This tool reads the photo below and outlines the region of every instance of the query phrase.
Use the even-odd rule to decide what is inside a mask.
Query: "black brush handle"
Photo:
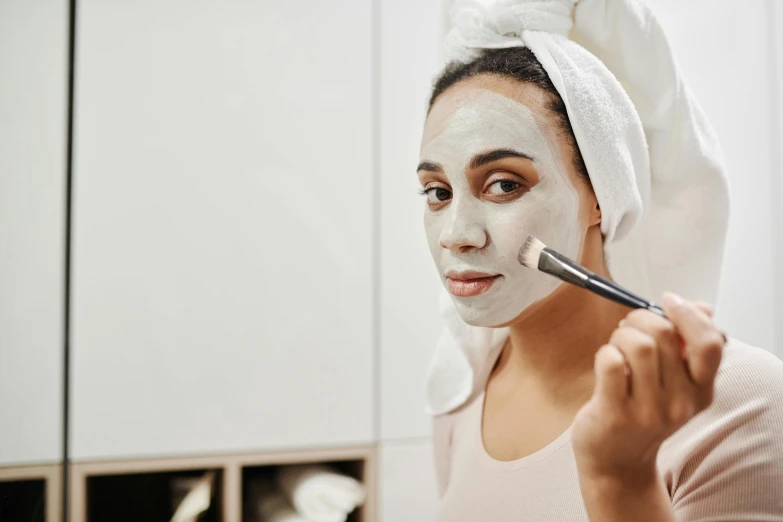
[[[649,310],[665,318],[665,314],[661,308],[656,305],[610,281],[598,275],[591,274],[586,282],[585,287],[597,294],[623,305],[633,308],[640,308]]]
[[[544,248],[539,258],[538,270],[554,276],[564,281],[589,290],[601,296],[623,305],[633,308],[640,308],[649,310],[665,318],[665,312],[658,306],[626,289],[614,282],[600,276],[559,253],[548,248]]]

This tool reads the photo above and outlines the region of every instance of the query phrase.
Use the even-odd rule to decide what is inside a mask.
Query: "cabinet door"
[[[441,14],[439,0],[382,0],[381,5],[381,88],[380,93],[381,123],[381,291],[380,295],[381,341],[381,437],[386,440],[429,436],[431,422],[425,412],[425,375],[442,325],[437,306],[441,284],[427,246],[423,225],[424,199],[416,193],[420,188],[416,173],[420,143],[432,81],[438,71],[440,40],[439,22]]]
[[[379,522],[431,522],[436,519],[437,507],[439,500],[432,448],[429,439],[414,439],[400,443],[382,443],[379,452],[379,475],[380,479],[379,504]]]
[[[68,76],[68,3],[62,0],[4,0],[0,5],[0,465],[59,462],[62,458],[62,362],[63,342],[66,139]]]
[[[372,201],[370,3],[359,0],[338,2],[156,1],[80,0],[77,57],[73,330],[73,396],[72,451],[75,459],[264,449],[363,443],[371,440],[371,262]]]

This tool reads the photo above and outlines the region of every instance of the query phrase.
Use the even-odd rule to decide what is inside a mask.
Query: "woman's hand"
[[[655,463],[662,442],[712,402],[714,381],[720,362],[725,339],[713,323],[708,305],[690,303],[668,293],[664,299],[665,318],[645,310],[632,311],[614,332],[609,343],[598,351],[595,358],[595,389],[591,398],[578,413],[572,426],[572,441],[583,492],[587,487],[589,496],[596,494],[597,489],[608,487],[623,490],[623,496],[637,490],[643,495],[662,490]]]

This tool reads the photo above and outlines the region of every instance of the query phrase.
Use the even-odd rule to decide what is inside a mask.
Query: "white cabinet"
[[[59,0],[8,0],[0,3],[0,465],[59,462],[62,458],[62,361],[63,345],[65,202],[68,71],[67,63],[68,33],[67,1]]]
[[[151,1],[85,0],[79,2],[75,148],[71,450],[74,460],[365,443],[372,440],[371,229],[371,5],[361,0],[339,2]]]
[[[379,522],[433,522],[436,517],[438,497],[435,470],[431,445],[428,440],[397,443],[385,443],[381,445],[379,453]]]
[[[437,308],[440,283],[427,247],[423,226],[424,199],[416,193],[420,188],[416,174],[420,141],[432,81],[438,71],[438,53],[441,36],[439,30],[440,10],[438,0],[382,0],[381,5],[381,82],[380,95],[381,235],[380,292],[381,352],[381,439],[394,439],[429,436],[430,420],[425,411],[425,374],[442,325]]]

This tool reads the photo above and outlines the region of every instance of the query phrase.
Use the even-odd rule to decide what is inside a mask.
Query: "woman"
[[[711,307],[668,293],[662,301],[667,320],[646,311],[633,311],[519,265],[516,254],[529,233],[601,275],[649,294],[666,287],[712,299],[718,278],[727,212],[726,191],[719,153],[708,125],[680,80],[661,30],[645,6],[629,0],[582,0],[573,14],[573,0],[552,1],[458,2],[452,12],[454,28],[447,39],[453,60],[436,82],[423,135],[418,174],[426,200],[425,227],[433,258],[450,298],[443,303],[446,326],[429,377],[430,411],[435,414],[434,443],[441,498],[438,521],[449,521],[783,521],[783,363],[766,352],[725,338],[711,319]],[[581,38],[580,46],[565,36]]]

